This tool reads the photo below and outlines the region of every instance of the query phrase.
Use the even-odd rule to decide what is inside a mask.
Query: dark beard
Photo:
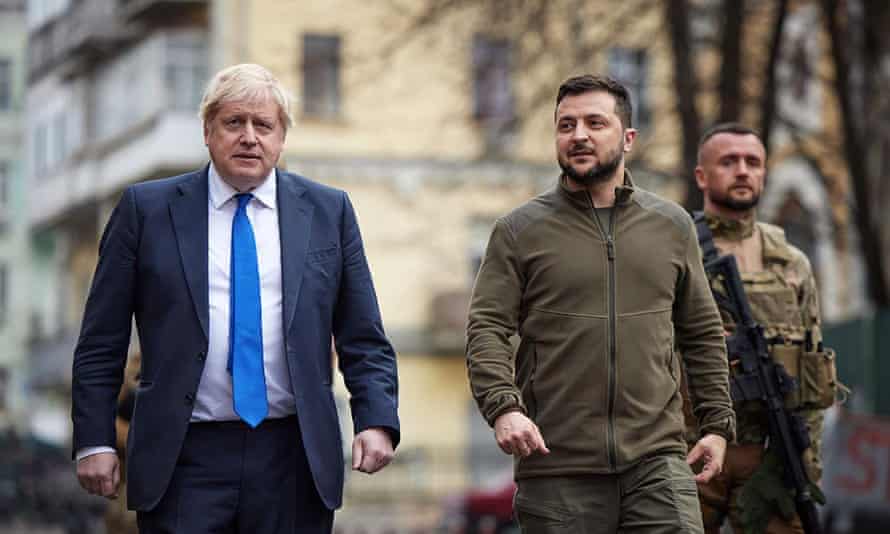
[[[714,195],[710,196],[710,201],[714,204],[733,211],[746,212],[756,207],[759,202],[760,195],[756,194],[747,200],[736,200],[727,194],[716,196]]]
[[[601,164],[593,166],[585,173],[579,173],[567,162],[561,160],[558,162],[565,176],[571,179],[579,185],[586,186],[607,182],[614,174],[623,160],[623,153],[620,148],[613,153],[605,156],[610,158]]]

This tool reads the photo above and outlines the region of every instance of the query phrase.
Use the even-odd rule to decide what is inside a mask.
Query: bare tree
[[[702,206],[702,196],[693,179],[697,158],[697,146],[701,131],[701,122],[696,103],[699,87],[693,61],[693,44],[689,25],[690,11],[688,0],[668,0],[665,4],[666,18],[670,33],[674,65],[674,76],[673,80],[676,106],[680,119],[682,134],[682,171],[687,181],[685,205],[691,209]]]
[[[841,11],[845,4],[836,0],[822,0],[824,22],[831,44],[831,54],[835,72],[834,88],[839,105],[843,132],[843,152],[855,202],[854,215],[868,275],[868,288],[871,299],[880,309],[890,305],[886,268],[886,242],[887,225],[881,223],[875,199],[881,199],[880,187],[889,177],[880,175],[882,169],[869,168],[869,158],[876,151],[882,151],[881,135],[872,135],[866,132],[878,132],[890,127],[887,123],[874,123],[886,119],[889,77],[885,65],[890,59],[890,51],[886,29],[890,20],[890,7],[885,0],[862,0],[845,5],[860,11]]]
[[[745,0],[724,0],[722,15],[721,40],[721,55],[722,59],[719,83],[720,121],[735,121],[740,119],[742,108],[742,91],[741,86],[743,74],[742,56],[743,44],[743,26],[745,18]]]
[[[760,130],[764,145],[769,149],[772,131],[776,116],[777,73],[776,73],[782,45],[782,41],[788,9],[788,0],[780,0],[775,9],[773,28],[770,40],[769,53],[765,68],[764,77],[765,82],[762,90]]]

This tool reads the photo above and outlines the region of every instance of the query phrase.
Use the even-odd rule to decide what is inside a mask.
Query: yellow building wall
[[[519,184],[513,189],[468,183],[452,187],[429,185],[412,192],[401,192],[390,186],[333,183],[348,191],[357,213],[385,324],[388,329],[401,329],[426,325],[430,320],[429,300],[436,294],[447,290],[469,289],[475,273],[471,272],[470,248],[471,244],[471,219],[481,216],[494,220],[533,195],[533,188]]]
[[[347,473],[343,508],[338,515],[338,524],[373,526],[398,524],[404,527],[413,522],[425,532],[435,523],[444,500],[463,491],[470,483],[470,474],[466,465],[466,448],[469,427],[466,415],[471,408],[466,382],[466,368],[462,357],[447,357],[418,354],[400,354],[399,362],[401,441],[394,461],[385,469],[371,476],[351,470]],[[347,419],[344,423],[345,448],[350,449],[351,425]],[[337,387],[337,395],[345,401],[347,395],[341,380]]]
[[[455,63],[439,61],[441,50],[432,49],[425,38],[416,39],[390,53],[385,51],[402,17],[380,3],[343,0],[325,2],[257,2],[263,9],[252,9],[249,23],[250,57],[274,71],[299,100],[301,89],[302,34],[307,33],[338,34],[341,38],[342,53],[341,90],[342,115],[334,121],[322,121],[303,117],[297,112],[297,128],[289,137],[287,149],[296,153],[317,156],[383,157],[392,158],[435,157],[445,159],[475,158],[478,151],[478,134],[468,119],[471,111],[466,77],[470,58],[469,43],[458,37],[450,39],[448,52],[465,58],[465,68],[455,68]]]

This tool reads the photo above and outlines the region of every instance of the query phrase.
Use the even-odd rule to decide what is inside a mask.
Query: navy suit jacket
[[[106,227],[100,245],[99,258],[74,355],[72,389],[73,449],[115,444],[115,417],[117,397],[122,379],[134,316],[142,353],[142,369],[127,446],[128,504],[132,510],[152,510],[167,489],[186,434],[208,347],[208,179],[206,167],[201,171],[134,185],[125,190]],[[276,174],[281,247],[284,343],[302,437],[314,481],[324,504],[333,510],[341,505],[344,470],[342,439],[332,392],[331,336],[335,341],[339,366],[351,395],[351,410],[356,433],[370,427],[384,427],[397,445],[399,439],[396,358],[385,333],[354,212],[346,193],[279,170]]]

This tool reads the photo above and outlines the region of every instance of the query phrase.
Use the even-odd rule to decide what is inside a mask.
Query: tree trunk
[[[721,49],[722,61],[719,85],[720,111],[719,122],[736,121],[740,119],[741,114],[742,42],[742,29],[744,21],[745,11],[745,0],[724,0]]]
[[[835,88],[841,112],[842,125],[844,137],[843,148],[854,196],[856,206],[854,212],[867,272],[869,295],[876,306],[882,308],[890,306],[890,298],[884,269],[882,249],[880,236],[870,201],[872,190],[867,170],[866,160],[867,152],[863,137],[857,130],[855,113],[852,99],[853,95],[848,84],[850,77],[850,61],[843,47],[846,40],[847,28],[841,28],[838,18],[838,0],[822,0],[826,29],[830,39],[832,56],[835,66]],[[874,65],[864,65],[865,73]]]
[[[697,87],[695,71],[692,61],[692,48],[689,25],[689,6],[687,0],[666,0],[666,16],[670,31],[674,63],[673,82],[677,109],[682,131],[682,171],[687,184],[686,196],[684,204],[687,209],[702,209],[702,195],[695,182],[694,173],[697,157],[697,146],[700,134],[700,120],[696,105]]]
[[[765,67],[764,84],[761,94],[760,132],[764,146],[769,153],[772,129],[776,118],[777,76],[776,70],[782,49],[782,39],[788,7],[788,0],[780,0],[776,8],[772,33],[770,41],[769,56]]]

